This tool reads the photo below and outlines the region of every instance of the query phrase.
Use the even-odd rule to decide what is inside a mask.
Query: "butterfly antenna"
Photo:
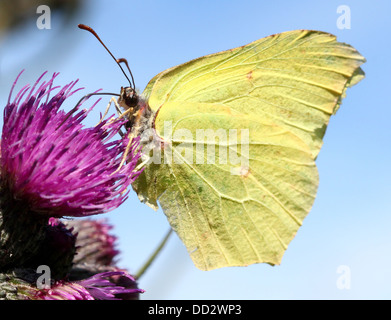
[[[132,80],[133,86],[134,91],[136,87],[135,84],[134,78],[132,73],[129,67],[127,60],[124,58],[120,58],[116,60],[118,64],[119,63],[125,63],[126,66],[128,70]]]
[[[107,51],[116,62],[117,64],[120,68],[122,72],[125,76],[129,83],[131,88],[136,89],[132,87],[132,84],[129,78],[126,74],[124,70],[118,61],[110,51],[99,37],[95,31],[90,27],[86,25],[82,24],[78,24],[78,26],[80,29],[88,31],[94,35]],[[133,75],[132,78],[133,80]],[[133,83],[134,85],[134,82]]]

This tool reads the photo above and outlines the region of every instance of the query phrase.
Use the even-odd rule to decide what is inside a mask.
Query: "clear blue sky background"
[[[77,23],[89,24],[94,28],[117,57],[126,57],[129,61],[138,86],[141,91],[153,76],[167,68],[203,55],[236,47],[274,33],[296,29],[316,29],[336,34],[339,40],[353,45],[368,59],[363,68],[367,76],[360,84],[351,89],[336,116],[332,118],[317,161],[320,177],[317,199],[310,213],[283,258],[281,265],[273,267],[262,264],[203,272],[195,268],[180,240],[174,235],[151,268],[140,280],[140,287],[146,289],[143,299],[391,299],[391,224],[390,121],[391,117],[390,104],[390,18],[391,6],[389,1],[252,1],[248,0],[204,1],[151,1],[142,1],[87,1],[83,11],[71,26],[63,27],[60,16],[52,16],[52,30],[37,30],[34,21],[2,40],[0,51],[0,102],[5,105],[11,84],[21,69],[27,69],[19,84],[31,83],[45,70],[62,72],[57,83],[62,85],[78,77],[86,93],[102,88],[106,91],[119,92],[120,85],[126,85],[125,79],[109,56],[92,36],[76,27]],[[138,201],[133,192],[127,202],[116,210],[103,216],[113,224],[121,253],[118,264],[135,273],[168,229],[168,224],[162,211],[155,212]],[[348,5],[351,10],[351,30],[337,29],[337,7],[341,5]],[[337,271],[341,265],[350,269],[350,289],[338,289],[337,281],[341,275]],[[106,101],[99,104],[100,111],[106,107]],[[67,107],[73,107],[80,94]]]

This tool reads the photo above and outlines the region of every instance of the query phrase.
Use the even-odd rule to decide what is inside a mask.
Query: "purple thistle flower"
[[[58,281],[51,289],[43,289],[36,291],[35,295],[31,296],[30,299],[35,300],[95,300],[93,296],[89,292],[88,290],[81,285],[75,282]]]
[[[145,292],[144,290],[135,288],[135,279],[124,271],[109,271],[107,272],[99,273],[87,279],[78,282],[86,288],[95,299],[100,300],[120,300],[119,296],[130,294],[136,294]],[[117,284],[120,283],[121,285]]]
[[[73,234],[73,229],[68,227],[58,219],[54,218],[50,218],[48,224],[45,229],[45,236],[36,253],[28,260],[23,264],[27,267],[33,268],[35,271],[39,265],[46,265],[50,267],[51,277],[54,279],[64,279],[69,274],[70,270],[74,263],[73,261],[76,251],[76,235]]]
[[[12,87],[4,113],[4,122],[0,146],[0,291],[0,298],[13,299],[75,300],[116,299],[137,299],[142,290],[137,288],[137,282],[126,272],[110,265],[117,252],[114,248],[115,237],[108,234],[110,227],[104,223],[81,224],[82,241],[78,243],[73,228],[57,219],[65,216],[80,217],[107,212],[117,207],[126,200],[128,193],[127,188],[141,173],[135,169],[140,156],[139,139],[133,141],[124,165],[119,167],[129,141],[127,137],[114,141],[114,136],[126,122],[112,117],[91,128],[85,128],[81,123],[96,104],[88,110],[78,110],[78,106],[67,113],[59,109],[64,101],[78,90],[73,89],[77,80],[61,88],[52,86],[57,73],[47,82],[41,81],[44,73],[32,87],[24,86],[11,103],[12,92],[19,77],[20,73]],[[48,289],[39,289],[34,286],[37,275],[33,271],[42,263],[50,267],[52,288]],[[82,246],[90,258],[74,261],[76,249]]]
[[[67,113],[59,109],[65,100],[79,89],[72,91],[77,81],[69,83],[53,95],[54,90],[59,87],[52,87],[58,72],[47,82],[41,82],[43,74],[31,89],[28,85],[23,87],[11,103],[12,91],[20,75],[13,85],[4,113],[4,123],[2,132],[0,165],[1,171],[1,183],[15,198],[27,204],[31,211],[47,214],[52,217],[71,216],[75,217],[86,216],[107,212],[121,205],[128,196],[127,188],[141,173],[134,170],[140,156],[138,140],[134,142],[126,163],[118,170],[122,155],[128,142],[126,138],[112,141],[113,137],[125,122],[110,118],[91,128],[84,128],[82,122],[96,103],[88,110],[73,110]]]
[[[134,286],[129,284],[135,284],[135,279],[125,272],[121,271],[109,271],[107,272],[100,273],[84,280],[71,282],[61,281],[56,282],[52,288],[38,290],[32,299],[41,300],[121,300],[121,296],[124,295],[143,293],[144,290],[135,288]],[[117,277],[127,279],[127,285],[119,285],[115,283]],[[121,284],[126,283],[122,280]]]
[[[110,231],[113,227],[107,223],[106,219],[95,220],[89,219],[82,219],[84,220],[63,221],[67,228],[71,228],[76,237],[76,241],[77,253],[73,260],[75,264],[86,263],[90,263],[109,266],[116,262],[112,260],[120,252],[115,248],[117,237],[111,234]]]

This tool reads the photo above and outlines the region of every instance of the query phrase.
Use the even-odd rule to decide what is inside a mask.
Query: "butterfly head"
[[[121,90],[120,95],[118,99],[118,104],[126,111],[130,109],[131,109],[135,110],[139,102],[139,97],[134,88],[130,87],[121,87]]]
[[[143,132],[151,128],[153,121],[153,113],[148,104],[143,98],[143,97],[138,94],[134,88],[129,86],[127,87],[121,87],[120,95],[117,101],[119,106],[123,108],[124,112],[128,120],[125,125],[126,130],[131,130],[133,136],[139,136]]]

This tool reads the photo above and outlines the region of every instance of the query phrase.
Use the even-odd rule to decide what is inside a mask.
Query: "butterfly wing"
[[[161,164],[150,163],[133,186],[141,200],[155,208],[159,202],[171,225],[185,244],[196,266],[204,270],[226,266],[243,265],[260,262],[279,264],[283,254],[311,207],[316,195],[318,176],[315,163],[330,116],[336,111],[347,88],[364,78],[360,66],[365,60],[353,47],[336,41],[333,35],[316,31],[299,30],[270,36],[241,47],[199,58],[164,71],[151,80],[144,92],[150,106],[156,113],[155,130],[165,140],[160,155]],[[236,142],[248,140],[245,144],[235,146],[235,132]],[[199,133],[200,129],[209,130],[209,135]],[[207,163],[213,154],[215,163]]]
[[[151,108],[156,110],[165,103],[171,101],[203,102],[208,103],[221,103],[242,114],[258,115],[275,123],[286,127],[309,145],[315,157],[318,154],[329,118],[337,109],[347,87],[355,84],[363,78],[363,72],[359,67],[365,60],[354,48],[346,44],[337,42],[334,35],[318,31],[298,30],[270,36],[241,47],[199,58],[164,71],[151,80],[145,91],[148,97]]]

